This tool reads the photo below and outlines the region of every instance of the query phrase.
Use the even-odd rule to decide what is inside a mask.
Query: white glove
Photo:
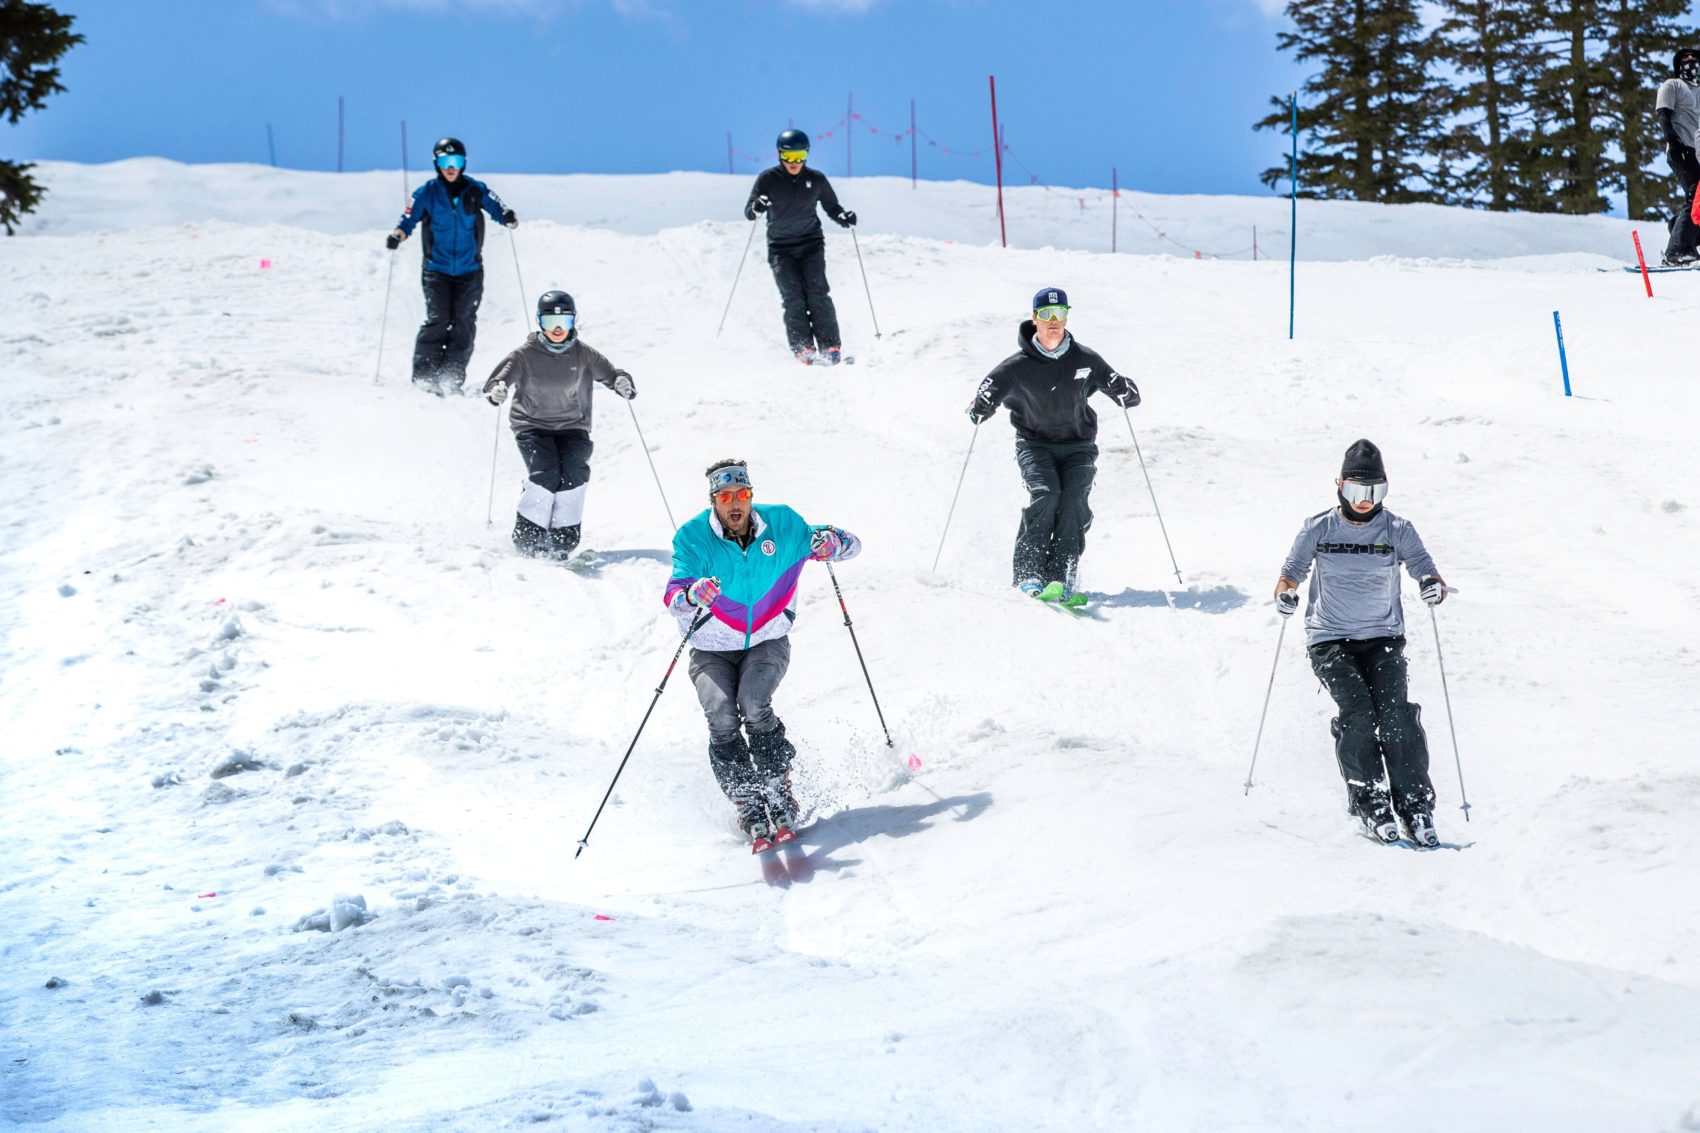
[[[618,370],[612,390],[619,396],[628,401],[635,399],[636,393],[633,381],[629,374]]]
[[[1419,591],[1422,601],[1431,607],[1439,605],[1444,601],[1447,589],[1442,579],[1437,576],[1431,576],[1421,582]]]
[[[492,405],[499,406],[506,400],[508,393],[508,385],[504,382],[498,382],[486,392],[487,399]]]
[[[1298,592],[1294,590],[1288,590],[1280,593],[1276,599],[1277,612],[1284,617],[1290,617],[1297,611],[1300,601]]]

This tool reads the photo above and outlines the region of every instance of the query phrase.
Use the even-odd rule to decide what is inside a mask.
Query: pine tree
[[[1663,157],[1664,145],[1654,107],[1656,85],[1667,76],[1674,51],[1694,33],[1675,22],[1687,13],[1688,0],[1606,0],[1601,16],[1605,38],[1603,47],[1604,77],[1602,110],[1620,155],[1611,175],[1625,190],[1627,215],[1632,219],[1659,218],[1681,195],[1672,192],[1673,179]]]
[[[1533,114],[1528,149],[1523,162],[1544,201],[1536,202],[1538,210],[1575,214],[1595,214],[1607,210],[1607,192],[1620,184],[1606,152],[1610,139],[1603,122],[1606,78],[1600,51],[1602,25],[1600,17],[1603,0],[1536,0],[1530,5],[1534,20],[1528,43],[1532,68],[1529,97]]]
[[[1434,139],[1433,152],[1445,177],[1443,183],[1449,203],[1482,205],[1499,212],[1532,204],[1535,194],[1520,164],[1527,151],[1529,111],[1526,94],[1531,70],[1525,44],[1534,20],[1527,0],[1441,0],[1444,17],[1438,28],[1440,58],[1453,67],[1460,81],[1444,111],[1452,126]]]
[[[57,60],[71,47],[85,38],[69,31],[75,17],[61,14],[48,5],[20,0],[0,0],[0,115],[15,125],[27,111],[41,109],[50,95],[63,92]],[[32,164],[0,160],[0,221],[10,236],[22,215],[34,211],[45,191],[29,175]]]
[[[1323,69],[1306,81],[1300,95],[1299,124],[1305,143],[1299,157],[1300,193],[1307,196],[1396,203],[1439,200],[1434,171],[1424,161],[1446,100],[1446,87],[1430,73],[1437,49],[1434,38],[1422,34],[1418,0],[1288,0],[1286,12],[1295,30],[1278,33],[1278,47],[1300,61],[1319,61]],[[1275,97],[1273,112],[1255,125],[1257,129],[1289,130],[1290,114],[1287,99]],[[1272,187],[1289,177],[1286,163],[1266,170],[1260,179]]]

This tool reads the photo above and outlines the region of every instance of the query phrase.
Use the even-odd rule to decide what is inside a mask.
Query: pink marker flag
[[[909,770],[914,771],[918,770],[922,767],[922,762],[915,754],[911,753],[908,757],[906,763]]]
[[[269,269],[272,265],[272,261],[267,258],[262,258],[260,261],[260,269]]]
[[[611,921],[614,919],[609,916],[601,914],[595,914],[594,919],[598,921]]]

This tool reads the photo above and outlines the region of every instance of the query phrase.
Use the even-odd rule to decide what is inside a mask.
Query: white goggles
[[[1349,504],[1372,503],[1379,503],[1386,497],[1388,485],[1386,481],[1373,482],[1367,483],[1347,480],[1343,482],[1340,488],[1340,494]]]
[[[575,316],[569,313],[557,314],[550,313],[539,315],[539,324],[544,331],[560,329],[571,330],[575,324]]]

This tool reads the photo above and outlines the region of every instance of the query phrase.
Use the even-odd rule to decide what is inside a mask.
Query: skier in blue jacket
[[[785,841],[799,811],[789,781],[795,749],[771,706],[772,698],[788,667],[797,582],[807,561],[844,561],[858,554],[862,546],[856,536],[835,527],[809,524],[791,508],[770,503],[756,509],[747,467],[743,461],[722,460],[706,470],[711,507],[682,525],[674,538],[672,570],[664,599],[685,632],[705,609],[711,616],[694,634],[689,671],[710,727],[710,761],[721,789],[737,809],[739,825],[761,849],[771,836]]]
[[[412,382],[439,396],[461,391],[474,345],[477,309],[482,297],[483,275],[481,255],[485,214],[511,229],[517,228],[517,217],[486,184],[465,174],[466,148],[457,138],[443,137],[433,147],[436,177],[420,186],[385,243],[392,251],[419,226],[423,226],[422,284],[427,314],[416,338]]]

